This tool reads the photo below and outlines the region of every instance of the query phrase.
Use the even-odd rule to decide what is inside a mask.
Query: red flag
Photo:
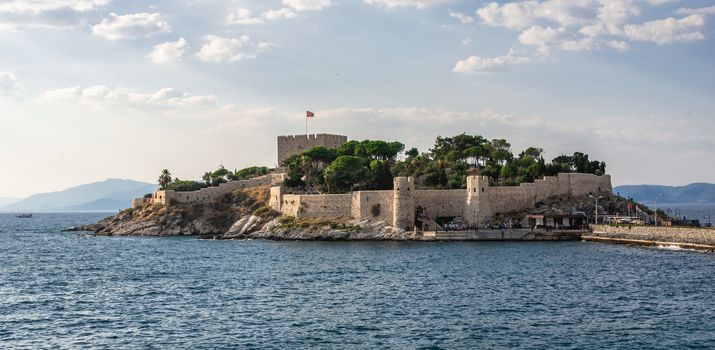
[[[308,118],[313,117],[314,117],[314,113],[310,111],[308,111],[307,110],[306,115]]]

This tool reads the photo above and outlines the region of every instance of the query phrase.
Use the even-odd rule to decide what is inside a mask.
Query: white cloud
[[[50,11],[65,10],[67,9],[80,12],[84,12],[92,10],[105,5],[112,0],[6,0],[1,2],[0,3],[0,13],[26,13],[37,14]]]
[[[525,45],[536,46],[541,53],[548,53],[550,48],[553,44],[560,43],[566,40],[566,31],[564,27],[561,27],[557,29],[549,27],[544,27],[537,25],[535,25],[521,33],[518,38],[520,43]]]
[[[244,25],[261,24],[265,22],[284,18],[293,18],[297,16],[296,12],[289,8],[286,7],[275,10],[264,11],[259,17],[252,17],[250,9],[242,8],[238,8],[228,13],[226,23],[230,25]]]
[[[606,42],[607,45],[619,51],[626,51],[630,48],[628,43],[624,41],[616,40],[612,40]]]
[[[68,99],[75,98],[81,96],[82,91],[80,86],[72,86],[74,87],[58,88],[60,89],[49,90],[43,93],[42,98],[44,100],[55,100]]]
[[[679,0],[644,0],[647,2],[652,5],[659,5],[667,3],[672,3],[681,1]]]
[[[536,17],[545,19],[557,23],[561,26],[569,26],[583,24],[590,20],[592,4],[592,0],[548,0],[540,3],[534,10],[534,14]],[[611,2],[618,1],[616,0],[606,0]]]
[[[171,32],[171,28],[159,13],[140,13],[124,15],[118,15],[112,12],[108,18],[104,18],[99,24],[91,26],[93,34],[97,35],[109,40],[128,39],[133,39],[141,37],[148,38],[155,34]]]
[[[532,26],[540,20],[544,20],[557,23],[561,26],[569,26],[588,23],[592,20],[594,9],[594,5],[593,0],[547,0],[542,2],[533,0],[518,2],[509,2],[502,5],[495,2],[489,3],[476,11],[477,14],[484,23],[491,26],[499,26],[515,30],[522,29]]]
[[[449,16],[450,16],[458,20],[462,23],[465,24],[471,23],[475,20],[472,17],[462,13],[458,12],[449,12]]]
[[[364,0],[364,2],[368,4],[372,4],[381,5],[389,8],[404,7],[414,7],[420,9],[429,8],[427,7],[437,6],[454,2],[454,0]]]
[[[511,29],[522,29],[530,26],[535,20],[534,10],[538,7],[539,3],[536,1],[527,1],[519,3],[505,3],[503,6],[493,1],[475,12],[485,24],[492,26],[499,26]]]
[[[251,11],[246,8],[238,8],[228,13],[226,23],[229,24],[244,24],[242,25],[251,24],[258,24],[263,23],[263,19],[256,17],[251,17]]]
[[[0,30],[6,29],[13,30],[17,28],[28,27],[76,27],[86,25],[87,21],[95,15],[97,11],[110,2],[110,0],[34,0],[0,0]]]
[[[289,8],[280,8],[282,9],[274,10],[270,10],[265,12],[261,14],[261,18],[265,19],[266,20],[274,20],[282,18],[286,18],[288,19],[293,18],[297,16],[296,12],[295,12]]]
[[[17,97],[22,89],[24,88],[15,75],[11,72],[5,71],[0,71],[0,96],[13,97]]]
[[[578,30],[578,33],[590,37],[597,37],[601,35],[606,32],[605,24],[601,23],[596,23],[598,24],[584,26]]]
[[[583,39],[571,40],[566,40],[561,43],[561,48],[565,50],[572,51],[576,51],[591,50],[595,48],[594,38],[581,38]]]
[[[154,46],[152,52],[147,56],[152,62],[157,63],[162,63],[177,62],[182,60],[188,47],[188,42],[183,37],[174,42],[166,42]]]
[[[97,85],[82,89],[80,86],[69,87],[46,91],[42,94],[41,99],[46,101],[53,100],[66,100],[75,101],[82,104],[92,105],[100,108],[105,107],[142,108],[156,108],[160,107],[164,108],[177,107],[198,107],[215,105],[216,101],[216,97],[212,95],[192,95],[188,93],[179,92],[172,88],[162,88],[155,92],[140,92],[135,90],[119,87],[112,89],[106,86],[101,85]]]
[[[203,38],[203,44],[200,50],[196,55],[200,60],[207,62],[215,62],[238,61],[252,56],[239,51],[240,49],[250,41],[250,37],[246,35],[236,38],[226,38],[214,35],[205,35]]]
[[[705,16],[696,14],[680,19],[670,18],[652,21],[637,25],[629,24],[624,27],[625,36],[632,40],[637,41],[653,42],[660,45],[677,42],[685,42],[702,40],[706,37],[700,31],[705,25]]]
[[[614,35],[621,35],[622,32],[620,26],[632,16],[638,16],[640,13],[640,8],[630,0],[598,0],[599,4],[597,17],[600,21],[596,25],[601,26],[602,30]]]
[[[679,8],[676,12],[676,13],[685,15],[700,14],[704,15],[715,14],[715,6],[708,6],[710,7],[698,8]]]
[[[332,5],[331,0],[283,0],[284,4],[298,11],[322,10],[322,9]]]
[[[670,18],[638,24],[626,24],[631,19],[641,14],[641,6],[654,6],[679,0],[527,0],[502,3],[492,2],[486,4],[476,11],[478,17],[485,25],[496,26],[521,31],[518,37],[519,42],[524,45],[536,47],[541,54],[549,54],[553,48],[572,51],[610,48],[620,51],[629,50],[629,41],[646,41],[660,44],[700,40],[705,37],[701,30],[705,22],[704,14],[715,11],[715,6],[701,9],[681,9],[677,12],[692,15],[681,20]]]
[[[464,39],[460,42],[461,46],[467,46],[471,45],[472,41],[472,39],[468,37]]]
[[[256,45],[257,49],[258,52],[262,52],[270,48],[274,47],[278,47],[281,45],[271,42],[261,42]]]
[[[510,65],[527,63],[531,60],[527,57],[516,56],[511,51],[506,55],[498,57],[486,58],[475,56],[471,56],[464,60],[459,60],[453,69],[453,72],[460,73],[475,74],[473,73],[486,72],[503,71],[508,70]]]

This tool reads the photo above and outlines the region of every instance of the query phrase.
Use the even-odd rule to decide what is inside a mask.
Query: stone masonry
[[[280,167],[283,161],[293,155],[301,153],[314,147],[321,146],[328,148],[336,148],[347,142],[347,136],[330,134],[306,134],[301,135],[277,136],[277,154],[278,166]]]
[[[561,173],[556,176],[540,179],[533,183],[525,183],[518,186],[490,186],[487,176],[467,176],[467,189],[447,190],[415,190],[413,178],[406,177],[395,177],[393,190],[377,191],[360,191],[349,194],[312,194],[308,195],[286,194],[282,186],[271,187],[269,207],[283,214],[299,218],[312,217],[348,217],[360,220],[381,220],[403,229],[413,229],[416,210],[420,206],[424,213],[434,219],[441,217],[462,217],[467,224],[481,225],[490,220],[497,214],[532,208],[538,202],[553,196],[582,196],[592,193],[608,193],[612,191],[610,175],[597,176],[589,174]]]

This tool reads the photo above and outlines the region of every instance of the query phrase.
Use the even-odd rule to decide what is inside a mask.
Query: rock
[[[284,225],[280,223],[280,219],[275,219],[266,223],[258,230],[241,235],[234,236],[234,238],[246,238],[280,240],[422,240],[422,236],[411,231],[407,231],[400,229],[396,229],[388,225],[383,221],[375,221],[365,220],[361,221],[353,220],[349,220],[340,224],[296,225]],[[239,221],[234,226],[239,226]],[[223,237],[228,238],[229,234]]]
[[[70,232],[93,232],[97,230],[101,227],[97,222],[96,224],[92,224],[76,226],[72,226],[64,229],[61,231]]]
[[[244,238],[251,232],[258,230],[264,222],[260,217],[252,215],[242,218],[234,223],[231,227],[228,232],[221,236],[221,238],[226,239]]]

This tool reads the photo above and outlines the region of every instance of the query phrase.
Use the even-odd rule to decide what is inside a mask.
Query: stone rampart
[[[300,203],[300,195],[287,194],[282,196],[282,200],[280,202],[280,207],[277,208],[273,207],[273,209],[278,211],[285,215],[296,217],[298,217],[299,213]]]
[[[330,134],[306,134],[300,135],[277,136],[277,160],[279,166],[286,159],[293,155],[301,153],[314,147],[321,146],[328,148],[336,148],[347,142],[347,136]]]
[[[298,197],[299,206],[297,216],[298,218],[311,217],[350,217],[351,213],[352,198],[352,194],[325,194],[323,195],[299,195]]]
[[[238,189],[251,188],[261,186],[273,186],[282,184],[286,174],[269,174],[262,176],[244,180],[238,180],[222,183],[218,186],[203,188],[196,191],[186,191],[162,190],[155,192],[151,198],[140,202],[138,198],[133,201],[133,207],[150,203],[154,204],[157,203],[168,205],[175,203],[194,203],[208,201],[231,192]]]
[[[434,219],[440,217],[453,217],[462,216],[464,212],[464,208],[466,203],[467,193],[467,189],[457,189],[455,190],[419,190],[415,191],[415,205],[424,208],[425,212]]]
[[[552,177],[546,177],[531,183],[525,183],[518,186],[490,186],[487,178],[476,176],[467,178],[468,188],[453,190],[413,190],[412,180],[407,178],[395,178],[395,190],[373,191],[360,191],[344,195],[284,195],[280,187],[271,188],[271,207],[286,215],[298,217],[350,217],[360,220],[381,220],[394,223],[398,221],[403,228],[409,228],[417,206],[423,207],[426,214],[433,219],[441,217],[462,217],[466,223],[479,225],[492,218],[495,214],[532,208],[538,202],[554,196],[582,196],[591,193],[603,193],[611,191],[610,175],[599,176],[586,174],[562,174]]]
[[[351,217],[362,220],[380,220],[391,223],[393,218],[393,211],[394,191],[390,190],[382,190],[378,191],[364,191],[354,192],[352,196]]]

